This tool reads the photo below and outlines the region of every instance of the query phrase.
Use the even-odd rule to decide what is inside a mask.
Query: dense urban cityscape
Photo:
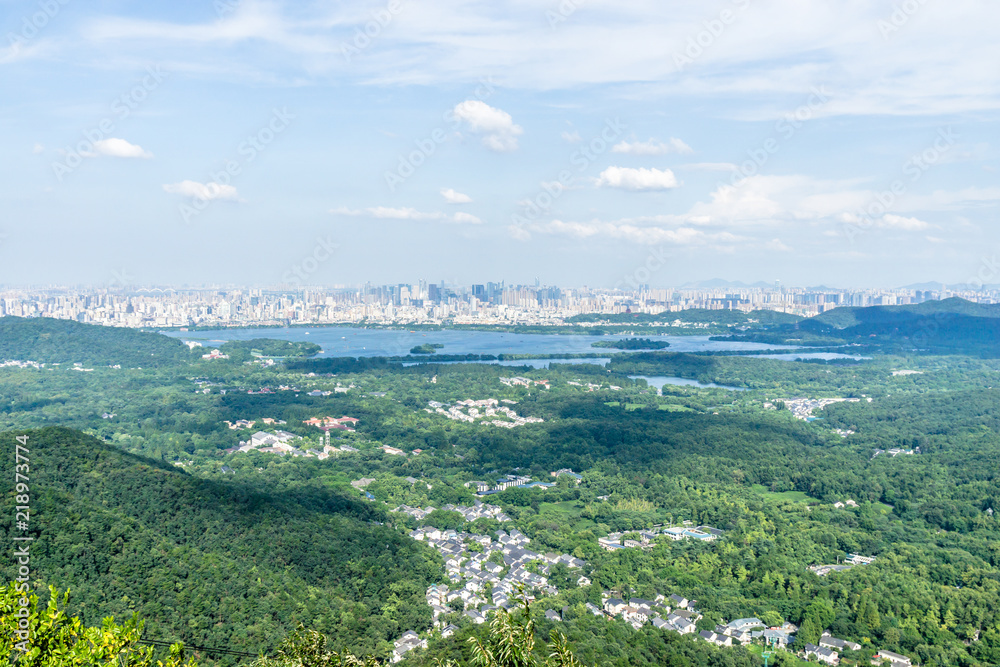
[[[992,285],[980,290],[970,286],[925,285],[892,289],[839,289],[823,287],[745,286],[654,288],[643,285],[634,290],[619,290],[491,283],[457,286],[419,282],[415,284],[299,289],[202,288],[196,289],[144,288],[7,288],[0,292],[0,316],[46,317],[119,327],[272,326],[300,324],[563,325],[567,318],[582,314],[664,313],[663,323],[681,327],[686,323],[669,318],[669,313],[692,309],[753,311],[769,310],[810,317],[841,306],[858,307],[907,305],[957,296],[973,302],[996,303],[1000,300],[1000,290]]]

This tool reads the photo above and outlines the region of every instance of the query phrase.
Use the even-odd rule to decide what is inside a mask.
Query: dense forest
[[[931,301],[907,306],[840,307],[794,324],[784,324],[764,332],[739,333],[718,340],[740,340],[775,344],[830,345],[839,340],[843,343],[862,344],[868,349],[889,353],[919,351],[937,354],[967,354],[994,357],[1000,355],[997,342],[1000,338],[1000,305],[978,304],[955,297],[941,301]]]
[[[82,324],[72,321],[47,318],[21,318],[9,316],[0,318],[0,360],[34,361],[44,363],[98,365],[102,366],[115,365],[130,368],[142,367],[147,368],[164,366],[189,361],[191,355],[186,345],[180,341],[158,334],[126,329],[110,331],[104,327]]]
[[[283,489],[264,475],[244,477],[231,483],[201,479],[165,463],[132,455],[71,430],[53,428],[25,432],[29,443],[35,529],[32,556],[43,582],[72,589],[70,610],[92,625],[108,614],[123,618],[133,611],[146,619],[149,637],[213,646],[227,646],[251,652],[272,648],[301,621],[331,633],[339,645],[373,652],[407,628],[425,626],[430,613],[423,601],[423,591],[437,576],[438,556],[385,525],[385,510],[312,484]],[[5,514],[1,522],[5,536],[12,533],[13,515]],[[6,562],[4,575],[9,582],[14,576],[15,564]],[[13,451],[13,435],[0,438],[6,451]]]
[[[436,635],[423,590],[444,578],[440,555],[406,536],[418,522],[392,508],[470,504],[476,499],[464,483],[517,473],[541,480],[566,467],[582,474],[579,485],[562,476],[550,490],[510,489],[491,497],[531,539],[531,549],[567,553],[586,560],[587,587],[556,567],[557,596],[539,594],[531,607],[541,647],[557,626],[583,664],[760,665],[759,650],[714,647],[696,638],[593,616],[583,604],[600,604],[603,592],[649,598],[677,593],[698,601],[703,630],[724,619],[754,616],[799,625],[797,649],[826,630],[864,646],[842,664],[866,663],[876,647],[904,653],[923,665],[1000,665],[1000,526],[994,516],[1000,494],[1000,361],[978,355],[868,352],[867,358],[809,362],[738,355],[649,352],[611,353],[608,365],[552,360],[546,368],[495,365],[492,358],[450,364],[431,359],[290,359],[271,367],[251,358],[204,360],[183,348],[172,364],[134,368],[113,357],[87,374],[66,368],[0,367],[0,427],[9,450],[15,434],[30,436],[38,592],[49,584],[71,589],[70,610],[93,625],[104,615],[142,614],[151,638],[270,651],[301,623],[326,635],[332,651],[385,657],[402,631],[415,630],[429,639],[429,648],[409,654],[403,664],[469,663],[469,638],[485,639],[490,630],[457,613],[445,619],[460,627],[449,639]],[[322,431],[304,422],[322,416],[356,418],[352,428],[331,431],[332,445],[346,447],[325,459],[234,449],[256,431],[278,428],[300,437],[299,449],[322,449]],[[602,550],[597,538],[686,520],[726,531],[716,543],[658,541],[647,549]],[[488,398],[538,421],[507,428],[455,418],[447,409]],[[662,395],[634,376],[679,376],[746,390],[664,385]],[[97,329],[101,353],[127,353],[133,331]],[[808,568],[838,562],[853,553],[876,557],[875,563],[820,577]],[[457,513],[437,512],[428,522],[487,534],[500,526],[483,519],[467,526]],[[853,398],[816,408],[809,421],[788,408],[798,400]],[[543,618],[546,609],[559,610],[561,622]],[[0,523],[9,536],[13,516]],[[350,483],[365,479],[364,492]]]

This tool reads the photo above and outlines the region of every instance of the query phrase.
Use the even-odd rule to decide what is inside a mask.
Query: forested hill
[[[843,307],[834,309],[792,325],[776,326],[765,332],[753,332],[731,336],[724,339],[768,343],[830,346],[840,343],[861,344],[871,351],[898,353],[919,350],[939,354],[969,354],[992,357],[1000,356],[1000,305],[977,304],[958,298],[902,306]]]
[[[898,306],[842,307],[825,312],[803,323],[803,326],[842,329],[861,326],[895,326],[928,320],[955,318],[959,317],[970,318],[1000,319],[1000,304],[978,304],[956,297],[939,301],[929,301],[918,304]]]
[[[63,319],[4,317],[0,319],[0,359],[69,364],[80,363],[87,365],[120,365],[124,367],[155,367],[173,364],[190,359],[192,355],[186,345],[180,341],[157,333],[142,332],[131,329],[90,325]]]
[[[279,490],[262,478],[259,485],[217,483],[191,476],[168,464],[128,454],[73,430],[51,428],[27,432],[30,464],[31,517],[33,586],[37,592],[49,584],[72,589],[70,609],[92,626],[110,614],[121,620],[135,611],[148,620],[145,637],[255,652],[272,648],[300,622],[321,629],[355,652],[385,651],[387,641],[410,629],[421,629],[431,622],[423,592],[441,568],[437,555],[382,523],[385,511],[310,484]],[[0,433],[0,446],[13,458],[15,432]],[[13,511],[0,519],[4,539],[11,545]],[[2,573],[10,581],[16,568],[7,558]]]

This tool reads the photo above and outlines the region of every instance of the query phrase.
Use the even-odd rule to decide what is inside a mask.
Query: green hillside
[[[958,353],[992,357],[1000,355],[1000,305],[977,304],[958,298],[902,306],[845,307],[837,308],[793,325],[783,325],[766,332],[753,332],[714,339],[780,344],[827,346],[846,343],[862,345],[869,351],[900,353],[916,350],[938,354]]]
[[[980,318],[995,319],[1000,318],[1000,304],[978,304],[956,297],[939,301],[928,301],[920,304],[897,306],[841,307],[823,313],[808,321],[810,326],[819,324],[838,329],[844,329],[861,325],[885,325],[920,320],[937,316],[963,316],[971,318]]]
[[[148,619],[146,637],[255,652],[272,648],[301,621],[329,633],[338,645],[360,652],[385,652],[387,640],[430,623],[430,611],[423,599],[425,588],[439,570],[435,555],[381,522],[385,511],[311,485],[279,490],[262,479],[259,485],[226,484],[195,478],[168,464],[125,453],[72,430],[51,428],[28,432],[33,543],[31,549],[36,592],[51,584],[72,590],[70,610],[92,625],[108,614],[124,620],[133,610]],[[10,511],[0,522],[5,539],[10,543],[13,515]],[[14,432],[0,435],[4,451],[14,451]],[[2,573],[8,580],[15,576],[15,566],[6,559]]]
[[[28,360],[46,363],[97,365],[120,365],[124,367],[159,367],[189,360],[192,356],[186,345],[180,341],[163,335],[122,328],[95,326],[62,319],[5,317],[0,319],[0,360]]]

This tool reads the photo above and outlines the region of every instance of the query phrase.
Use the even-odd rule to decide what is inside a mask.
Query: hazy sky
[[[0,283],[276,284],[296,266],[318,284],[495,280],[609,287],[645,264],[661,265],[647,282],[663,286],[710,278],[842,286],[897,285],[926,280],[1000,282],[997,166],[1000,2],[965,0],[871,0],[561,1],[398,0],[371,2],[0,0]]]

